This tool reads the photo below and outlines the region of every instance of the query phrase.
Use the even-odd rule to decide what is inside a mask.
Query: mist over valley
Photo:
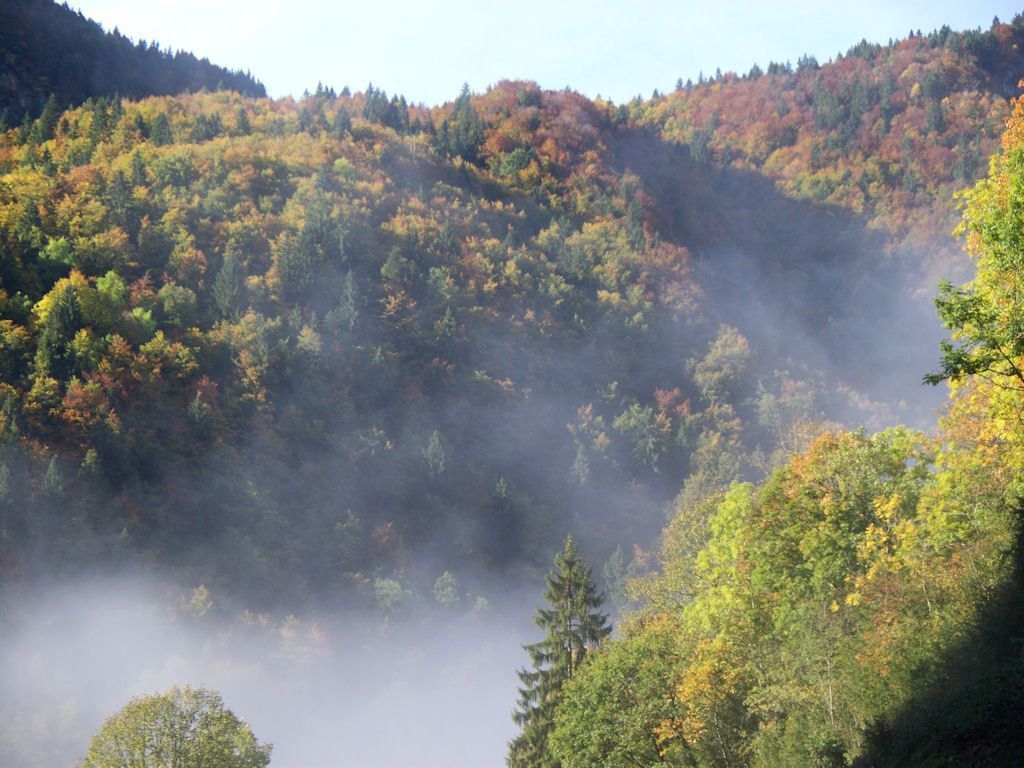
[[[416,104],[374,86],[270,99],[256,76],[108,32],[64,5],[15,0],[0,10],[0,612],[0,765],[21,768],[177,765],[404,768],[699,766],[927,766],[938,755],[980,766],[1014,765],[1019,752],[1020,456],[1019,193],[1024,20],[856,44],[827,62],[808,57],[704,77],[622,103],[510,79],[439,105]]]

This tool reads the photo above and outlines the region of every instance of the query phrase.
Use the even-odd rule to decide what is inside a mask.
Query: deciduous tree
[[[108,719],[92,739],[81,768],[232,768],[263,768],[270,763],[271,745],[258,743],[249,726],[225,707],[219,694],[207,689],[186,687],[174,687],[162,694],[147,695],[133,699],[119,712]]]

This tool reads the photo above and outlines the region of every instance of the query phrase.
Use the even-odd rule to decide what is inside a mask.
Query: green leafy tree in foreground
[[[590,568],[580,556],[571,535],[566,541],[563,551],[555,557],[554,569],[548,576],[544,597],[550,607],[538,609],[534,622],[547,633],[543,640],[525,647],[532,663],[532,669],[518,672],[522,685],[519,691],[519,703],[512,717],[522,732],[510,743],[507,761],[510,768],[557,768],[560,764],[551,751],[548,742],[554,723],[554,712],[561,699],[563,685],[575,675],[588,652],[601,644],[610,633],[606,615],[600,612],[603,600],[592,578]]]
[[[990,175],[964,194],[964,218],[957,232],[965,237],[968,253],[975,258],[976,277],[959,288],[943,280],[936,303],[941,318],[954,338],[942,343],[941,371],[925,376],[926,383],[937,384],[946,379],[957,381],[973,375],[1016,393],[1024,392],[1024,310],[1022,270],[1024,266],[1024,144],[1024,115],[1015,109],[1003,138],[1003,152],[993,157]]]
[[[609,643],[590,657],[584,670],[565,686],[556,715],[556,724],[550,739],[552,750],[564,768],[661,768],[683,764],[684,746],[679,744],[664,745],[659,738],[659,727],[677,717],[680,710],[675,694],[675,681],[680,661],[678,628],[667,616],[657,616],[641,624],[627,625],[624,639]]]
[[[93,738],[80,768],[263,768],[269,764],[272,745],[260,745],[247,725],[225,707],[219,694],[207,688],[173,687],[165,693],[144,696],[133,699],[119,712],[107,720]]]

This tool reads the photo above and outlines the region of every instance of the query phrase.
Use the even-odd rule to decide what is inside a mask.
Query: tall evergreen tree
[[[344,138],[345,134],[350,133],[351,129],[351,115],[344,105],[339,105],[332,121],[332,129],[334,137],[340,139]]]
[[[237,318],[245,292],[245,287],[244,283],[245,275],[244,269],[233,252],[229,252],[226,256],[222,267],[215,278],[213,286],[213,296],[221,315],[229,320],[233,320]]]
[[[36,374],[44,376],[49,375],[66,381],[74,372],[75,356],[70,344],[76,333],[84,325],[75,288],[69,284],[57,295],[52,307],[43,323],[36,354]]]
[[[459,156],[468,162],[473,163],[477,161],[479,148],[484,139],[485,127],[472,105],[470,92],[468,84],[464,84],[459,96],[455,101],[452,114],[443,121],[437,143],[440,150],[452,156]]]
[[[53,138],[61,111],[55,96],[51,93],[43,108],[42,113],[30,129],[28,140],[33,147]]]
[[[566,539],[564,550],[555,557],[553,570],[548,576],[544,597],[550,607],[539,609],[534,622],[547,633],[543,640],[524,647],[530,657],[533,669],[518,672],[522,685],[513,718],[523,731],[510,743],[507,763],[510,768],[558,768],[559,762],[549,750],[548,739],[554,725],[554,712],[561,698],[562,687],[576,673],[588,652],[601,644],[610,633],[606,615],[600,612],[604,600],[593,580],[590,568],[580,555],[571,536]]]
[[[160,112],[154,119],[150,132],[150,139],[154,145],[159,146],[167,145],[173,143],[173,137],[169,120],[165,112]]]

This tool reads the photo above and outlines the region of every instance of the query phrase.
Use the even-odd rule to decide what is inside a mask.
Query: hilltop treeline
[[[232,91],[130,100],[98,97],[65,112],[50,110],[5,135],[0,150],[3,490],[0,566],[8,580],[51,568],[47,553],[68,566],[145,556],[214,587],[241,587],[270,600],[415,590],[443,574],[460,579],[543,565],[567,528],[600,557],[654,536],[672,499],[686,506],[739,480],[758,478],[792,448],[808,444],[825,417],[891,421],[890,403],[870,388],[905,351],[878,343],[879,317],[898,317],[919,276],[906,239],[919,215],[943,243],[951,190],[983,164],[957,171],[943,160],[964,136],[978,155],[991,152],[1008,104],[991,88],[981,51],[1011,51],[1017,28],[903,41],[860,58],[743,79],[728,76],[624,107],[512,81],[430,110],[371,86],[357,95],[320,88],[302,101],[254,99]],[[828,146],[838,126],[811,117],[869,75],[895,82],[888,91],[866,87],[859,127],[885,105],[886,142],[908,143],[917,186],[904,192],[894,165],[868,185],[873,159],[853,153],[846,184],[874,191],[870,211],[847,195],[816,197],[719,147],[730,136],[769,130],[781,108],[746,98],[747,113],[723,112],[705,143],[685,131],[681,114],[725,92],[768,87],[791,102],[795,133],[768,153],[819,154],[820,166],[785,166],[802,179],[842,160]],[[932,102],[943,107],[943,123],[921,128]],[[631,566],[621,555],[608,571],[617,584]]]
[[[1021,459],[1024,349],[1020,338],[1021,180],[1024,163],[1024,105],[1018,103],[988,177],[967,194],[963,229],[978,277],[961,287],[944,286],[938,308],[957,341],[945,344],[936,380],[952,380],[952,402],[936,439],[904,430],[824,434],[757,484],[738,484],[693,506],[680,506],[664,535],[659,574],[631,583],[640,607],[621,628],[622,636],[595,653],[563,691],[548,746],[550,760],[563,766],[1010,766],[1020,763],[1022,686]]]
[[[139,98],[203,90],[231,89],[254,97],[266,96],[264,87],[249,74],[227,70],[186,52],[163,50],[157,44],[144,41],[134,43],[117,31],[105,32],[99,24],[52,0],[6,0],[0,7],[0,119],[8,125],[20,124],[26,116],[38,117],[52,96],[54,109],[80,104],[90,98],[111,97]]]
[[[223,592],[259,609],[316,602],[372,607],[386,622],[420,602],[479,609],[488,579],[535,574],[571,529],[626,620],[558,692],[551,735],[536,746],[548,764],[565,766],[1008,765],[1017,762],[1020,667],[1021,316],[1019,294],[1024,113],[1009,109],[1024,21],[981,32],[918,34],[883,47],[864,43],[832,62],[799,61],[680,85],[675,92],[621,105],[511,81],[430,109],[374,88],[272,101],[232,89],[141,98],[150,90],[79,93],[13,83],[11,93],[55,93],[55,99],[0,140],[0,579],[6,584],[92,567],[141,562],[197,586],[185,608],[203,615]],[[935,271],[957,272],[953,195],[990,169],[966,196],[963,230],[979,276],[963,288],[941,287],[939,313],[958,341],[945,344],[931,380],[952,380],[952,402],[936,438],[905,428],[849,433],[831,419],[887,424],[909,411],[884,384],[894,365],[917,366],[899,337],[921,338],[914,296]],[[630,549],[661,531],[670,516],[657,554]]]
[[[1006,100],[1020,92],[1018,81],[1024,68],[1024,21],[1019,17],[1011,24],[994,23],[988,31],[952,32],[948,27],[926,35],[913,33],[905,39],[881,45],[863,41],[827,64],[805,56],[796,62],[773,63],[742,74],[728,73],[695,82],[679,83],[675,91],[645,101],[638,99],[627,105],[633,119],[655,126],[667,139],[687,145],[694,156],[712,163],[754,170],[776,180],[787,195],[817,203],[833,204],[855,212],[875,226],[893,233],[919,258],[919,248],[936,249],[935,232],[952,228],[957,220],[951,194],[985,170],[1006,114]],[[948,260],[948,250],[925,266],[942,269]]]

